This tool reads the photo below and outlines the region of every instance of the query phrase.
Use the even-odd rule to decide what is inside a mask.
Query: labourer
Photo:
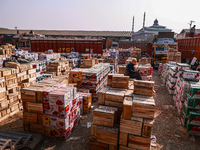
[[[194,37],[195,35],[195,29],[196,25],[194,25],[190,30],[190,37]]]
[[[137,66],[137,59],[135,58],[133,58],[132,61],[129,62],[126,67],[126,75],[130,77],[131,78],[139,80],[142,80],[141,76],[139,72],[140,71],[136,71],[135,66],[136,64]]]

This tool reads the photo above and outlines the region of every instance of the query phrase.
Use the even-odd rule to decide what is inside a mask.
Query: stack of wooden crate
[[[95,109],[93,113],[94,117],[93,119],[93,123],[91,127],[91,133],[90,144],[90,148],[91,150],[95,149],[99,149],[99,144],[104,150],[117,150],[118,144],[118,137],[119,127],[116,126],[117,111],[118,109],[114,107],[104,106],[100,106],[100,107]]]
[[[93,58],[89,59],[83,59],[83,66],[81,67],[87,67],[85,68],[89,67],[87,68],[93,67],[96,63],[95,64],[95,59],[91,59]],[[97,62],[97,64],[98,64],[98,63]]]
[[[27,87],[36,83],[36,69],[33,69],[33,68],[32,64],[22,64],[15,62],[7,62],[6,61],[5,66],[8,67],[14,68],[19,70],[19,71],[16,76],[17,76],[17,80],[18,84],[21,88],[26,87]]]
[[[120,125],[119,146],[119,150],[129,150],[133,149],[150,150],[151,141],[152,127],[154,117],[155,107],[155,102],[153,98],[154,97],[138,95],[133,95],[133,100],[131,96],[125,99],[124,98],[123,109],[123,114],[120,121]]]
[[[118,65],[117,73],[118,72],[120,74],[125,74],[126,72],[126,65]]]
[[[109,74],[108,77],[108,85],[113,87],[114,88],[121,88],[128,89],[129,87],[129,78],[130,80],[129,76],[125,76],[122,74]]]
[[[122,114],[123,104],[124,99],[128,97],[132,97],[133,95],[133,90],[131,90],[120,88],[104,87],[106,88],[104,88],[98,92],[98,100],[99,108],[95,109],[93,113],[94,116],[93,120],[93,124],[91,128],[90,148],[91,150],[95,149],[104,150],[117,150],[118,148],[119,142],[118,144],[119,138],[119,131],[120,119]]]
[[[155,111],[155,102],[153,97],[154,91],[154,82],[144,81],[140,81],[136,80],[134,82],[136,90],[128,88],[129,89],[121,88],[115,88],[108,86],[104,88],[98,92],[98,100],[99,108],[95,109],[93,114],[94,116],[93,120],[93,124],[91,128],[90,149],[107,150],[113,149],[126,150],[139,149],[146,150],[150,150],[151,137],[152,131],[152,127]],[[110,83],[112,86],[112,82],[118,80],[122,82],[126,79],[121,75],[115,75],[111,74]],[[140,92],[144,90],[146,93]],[[125,79],[119,79],[123,77]],[[119,136],[116,134],[119,133]]]
[[[112,87],[115,88],[123,88],[128,89],[129,85],[129,78],[130,80],[129,76],[125,76],[121,75],[117,76],[119,75],[113,75],[112,80]]]
[[[3,58],[1,57],[5,58],[9,58],[12,54],[12,50],[16,49],[14,48],[16,47],[11,44],[7,43],[6,45],[1,45],[0,48],[0,57]]]
[[[19,71],[19,69],[9,68],[1,68],[0,71],[0,76],[1,78],[0,83],[1,87],[0,92],[1,97],[0,106],[0,120],[4,120],[5,119],[11,115],[12,115],[18,112],[22,108],[22,104],[20,102],[21,97],[20,92],[20,87],[18,86],[17,79],[17,74]]]
[[[154,81],[148,81],[138,80],[134,80],[134,93],[137,94],[152,96],[153,96],[155,92],[154,89]]]
[[[47,70],[46,74],[52,74],[54,77],[56,73],[56,76],[65,75],[69,75],[69,73],[70,69],[68,60],[57,60],[55,61],[50,61],[48,66],[47,64]]]

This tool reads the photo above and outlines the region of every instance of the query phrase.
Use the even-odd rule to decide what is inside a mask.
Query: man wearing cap
[[[138,70],[137,72],[134,67],[136,64],[137,66],[137,59],[135,58],[133,58],[132,61],[127,64],[126,69],[126,75],[130,77],[131,78],[139,80],[142,80],[141,76]]]

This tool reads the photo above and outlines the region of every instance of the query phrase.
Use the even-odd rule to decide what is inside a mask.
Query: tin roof
[[[37,34],[49,35],[53,35],[70,36],[100,36],[105,37],[103,36],[118,37],[131,37],[131,31],[91,31],[75,30],[32,30],[33,32]],[[16,34],[16,30],[14,29],[12,29],[0,28],[0,34]],[[19,33],[25,33],[25,32],[29,33],[31,30],[19,30]]]

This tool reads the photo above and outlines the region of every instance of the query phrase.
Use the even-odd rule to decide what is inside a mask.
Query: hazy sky
[[[146,19],[145,26],[151,26],[156,18],[158,19],[160,25],[166,26],[176,32],[180,32],[184,28],[189,28],[188,22],[191,20],[195,20],[196,28],[200,28],[200,0],[130,0],[0,0],[0,27],[3,27],[13,29],[16,27],[19,29],[38,29],[81,30],[97,30],[130,31],[132,27],[132,17],[135,16],[135,31],[139,30],[142,27],[144,10],[146,13]]]

